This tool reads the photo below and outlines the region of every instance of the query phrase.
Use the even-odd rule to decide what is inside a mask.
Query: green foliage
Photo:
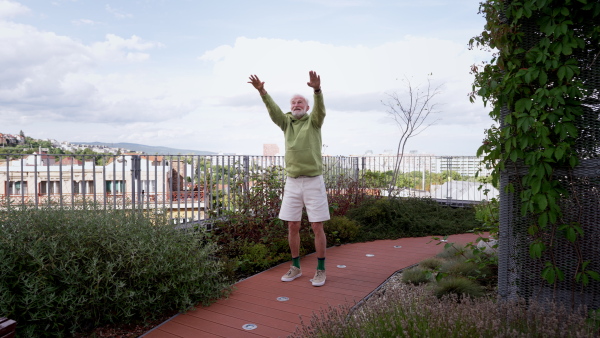
[[[431,281],[431,275],[427,270],[418,266],[408,269],[404,270],[402,273],[402,280],[404,283],[416,285],[428,283]]]
[[[327,243],[330,245],[335,245],[340,244],[349,243],[353,242],[356,238],[360,230],[359,225],[354,221],[344,216],[334,216],[328,221],[324,222],[324,228],[327,238]]]
[[[344,216],[350,210],[362,204],[365,199],[369,198],[361,182],[359,182],[347,175],[339,175],[334,179],[330,178],[325,182],[328,189],[328,201],[330,205],[330,214],[333,216]]]
[[[447,243],[442,251],[436,255],[437,258],[446,259],[457,259],[458,257],[462,257],[467,254],[467,250],[466,250],[465,246],[459,244]],[[433,238],[437,240],[439,238]]]
[[[444,246],[444,250],[436,256],[436,257],[459,263],[455,266],[452,264],[446,264],[438,269],[441,273],[439,280],[447,275],[460,276],[465,276],[475,280],[484,285],[492,286],[497,284],[498,257],[496,252],[497,244],[492,245],[488,244],[490,239],[480,235],[476,241],[461,245],[447,242]],[[487,244],[482,248],[478,244],[482,242]]]
[[[278,252],[278,250],[272,250],[264,244],[260,243],[248,243],[244,240],[240,240],[242,242],[237,244],[241,253],[237,258],[238,267],[237,269],[243,274],[254,274],[265,270],[288,259],[289,255],[285,252]]]
[[[472,279],[476,279],[480,276],[489,276],[491,272],[488,266],[481,268],[475,263],[471,261],[459,260],[453,260],[446,262],[439,267],[439,272],[455,276],[460,276]]]
[[[475,206],[475,218],[481,222],[482,226],[481,230],[491,232],[493,235],[498,233],[499,225],[499,199],[493,198],[489,201],[483,202]]]
[[[431,257],[424,260],[419,263],[419,266],[424,269],[433,270],[437,270],[442,265],[443,261],[443,260],[440,259],[435,257]]]
[[[0,213],[0,313],[18,322],[18,329],[24,336],[67,335],[111,323],[131,323],[155,318],[166,313],[178,310],[184,311],[200,302],[205,305],[227,293],[228,287],[221,276],[222,265],[213,258],[216,247],[209,243],[201,232],[192,233],[175,230],[165,217],[149,217],[139,212],[88,208],[75,210],[33,209],[6,210]]]
[[[569,1],[524,0],[519,1],[487,0],[480,5],[487,20],[485,31],[471,40],[470,45],[498,50],[490,63],[472,67],[474,77],[472,100],[477,96],[483,99],[484,104],[492,104],[490,115],[502,128],[494,126],[486,131],[486,138],[477,155],[484,155],[484,161],[494,167],[493,177],[496,182],[501,171],[519,165],[525,165],[526,171],[519,183],[522,215],[530,215],[533,221],[528,231],[533,238],[530,250],[532,258],[541,258],[544,251],[552,245],[562,212],[557,201],[567,198],[567,190],[554,175],[557,168],[574,168],[584,154],[578,154],[574,147],[581,136],[578,129],[579,120],[583,110],[582,100],[592,95],[586,87],[586,79],[582,70],[592,67],[590,60],[595,60],[600,52],[600,27],[596,24],[600,19],[600,2],[587,0]],[[552,258],[547,262],[542,277],[552,284],[564,276]],[[538,31],[534,41],[523,41],[524,27],[532,27]],[[508,185],[508,191],[514,191],[515,187]],[[587,281],[580,274],[581,282]]]
[[[392,239],[404,237],[415,237],[431,235],[446,235],[464,233],[481,225],[474,218],[474,208],[453,208],[441,205],[431,199],[415,198],[389,198],[375,199],[371,198],[360,206],[348,212],[348,217],[358,222],[361,226],[361,232],[356,240],[365,241],[380,239]]]
[[[468,176],[464,176],[455,171],[444,171],[440,173],[435,173],[426,170],[424,177],[422,171],[414,171],[401,173],[399,172],[395,179],[393,186],[403,188],[407,188],[425,190],[430,190],[431,185],[441,185],[446,182],[453,180],[468,181],[474,180],[474,178]],[[389,188],[389,184],[393,179],[394,174],[393,171],[382,172],[367,170],[362,173],[363,185],[368,188]]]
[[[466,296],[467,297],[475,298],[480,297],[484,295],[484,288],[476,282],[472,280],[465,277],[455,276],[449,276],[438,281],[435,285],[435,289],[434,294],[439,298],[452,294],[456,295],[459,299]]]

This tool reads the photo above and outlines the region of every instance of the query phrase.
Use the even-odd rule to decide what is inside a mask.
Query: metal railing
[[[276,175],[283,183],[285,162],[283,156],[209,155],[99,155],[12,154],[0,156],[0,207],[5,208],[10,205],[29,205],[35,207],[73,208],[89,203],[101,208],[137,209],[169,212],[174,221],[184,223],[205,220],[221,215],[224,210],[235,210],[242,195],[251,193],[256,180],[274,168],[280,168]],[[497,190],[488,185],[482,186],[475,178],[475,173],[481,168],[477,157],[446,157],[403,155],[400,167],[401,173],[395,183],[391,184],[391,172],[399,158],[395,156],[323,157],[324,177],[329,194],[343,193],[348,182],[356,183],[369,194],[425,197],[429,197],[445,203],[456,205],[476,203],[497,195]],[[492,190],[486,197],[483,192],[487,189]]]

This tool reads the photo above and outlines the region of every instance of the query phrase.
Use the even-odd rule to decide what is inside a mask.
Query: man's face
[[[307,112],[309,108],[309,107],[306,101],[303,97],[299,96],[294,96],[291,100],[291,111],[294,117],[298,119],[304,116]]]

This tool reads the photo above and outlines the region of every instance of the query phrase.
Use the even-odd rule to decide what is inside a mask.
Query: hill
[[[216,155],[216,152],[181,149],[172,148],[160,146],[149,146],[140,144],[130,143],[116,143],[94,142],[73,142],[73,144],[89,145],[98,146],[104,146],[112,148],[123,148],[128,149],[134,151],[140,151],[150,155],[156,154],[165,155]]]

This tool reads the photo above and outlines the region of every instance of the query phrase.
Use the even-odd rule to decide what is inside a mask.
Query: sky
[[[468,95],[472,90],[471,65],[491,59],[490,52],[468,49],[468,40],[482,32],[486,20],[478,12],[479,0],[215,0],[0,0],[0,133],[18,134],[21,130],[32,138],[74,142],[128,142],[156,146],[261,156],[264,144],[276,144],[284,154],[283,132],[272,123],[257,91],[248,83],[250,74],[258,75],[267,90],[284,112],[289,111],[289,99],[295,94],[302,94],[312,101],[312,89],[307,86],[311,69],[320,75],[327,115],[322,130],[324,155],[353,155],[395,153],[400,138],[400,130],[385,105],[394,93],[406,103],[408,83],[415,89],[425,89],[429,80],[441,92],[433,98],[437,108],[425,123],[434,124],[408,140],[406,150],[421,154],[474,156],[484,137],[484,130],[494,124],[481,101],[470,103]]]

